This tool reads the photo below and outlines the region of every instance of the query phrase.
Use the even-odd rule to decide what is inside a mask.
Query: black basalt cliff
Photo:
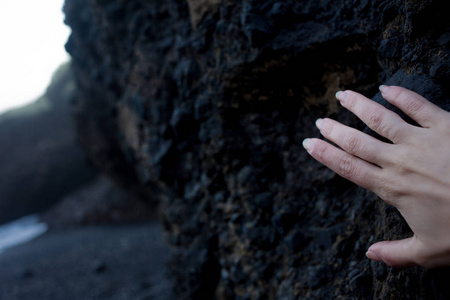
[[[314,126],[315,118],[328,116],[363,130],[363,125],[337,104],[333,94],[340,89],[352,89],[385,104],[377,92],[380,83],[401,85],[416,91],[446,109],[450,108],[449,66],[450,24],[444,0],[285,1],[231,0],[67,0],[65,5],[66,21],[74,30],[66,47],[72,56],[79,90],[75,104],[78,136],[91,160],[121,185],[149,201],[161,204],[163,221],[170,243],[178,250],[172,261],[172,275],[180,299],[366,299],[450,299],[450,269],[429,270],[417,267],[398,271],[364,258],[367,248],[375,241],[401,238],[411,235],[410,229],[394,208],[385,204],[374,195],[344,180],[309,157],[301,146],[302,139],[319,135]]]

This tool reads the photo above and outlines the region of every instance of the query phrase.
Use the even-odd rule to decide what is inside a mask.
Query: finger
[[[400,143],[410,131],[412,126],[408,124],[399,116],[395,113],[387,109],[381,105],[355,92],[347,90],[336,93],[336,98],[340,101],[343,106],[348,109],[361,119],[367,126],[380,135],[390,140],[394,143]]]
[[[380,88],[383,98],[392,104],[397,107],[423,127],[428,128],[434,125],[436,121],[439,121],[444,114],[448,117],[448,113],[418,94],[402,87],[394,86],[386,86],[382,85]]]
[[[326,142],[319,139],[304,139],[303,145],[310,155],[323,164],[341,176],[366,189],[372,190],[376,187],[377,179],[379,176],[381,168],[371,164],[354,156],[349,154],[344,151],[333,146]]]
[[[397,268],[403,268],[413,266],[417,264],[414,262],[413,245],[413,238],[407,238],[407,239],[392,241],[385,241],[376,243],[369,247],[366,256],[370,259],[377,261],[383,262],[392,267]]]
[[[362,159],[380,166],[383,166],[387,159],[385,156],[387,152],[385,147],[389,145],[382,142],[375,138],[331,119],[319,119],[316,121],[316,125],[324,137],[338,145],[346,152]]]

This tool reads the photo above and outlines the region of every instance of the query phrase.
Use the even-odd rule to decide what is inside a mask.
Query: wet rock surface
[[[402,270],[394,270],[365,258],[367,247],[377,240],[402,238],[412,234],[396,209],[385,204],[374,195],[347,182],[307,156],[301,145],[302,138],[319,136],[313,122],[319,117],[330,117],[364,130],[363,125],[338,105],[333,95],[339,89],[352,89],[385,104],[377,92],[378,84],[385,83],[402,85],[418,92],[442,107],[449,109],[449,20],[445,13],[445,1],[258,1],[197,1],[205,6],[197,6],[195,1],[129,1],[77,0],[66,2],[67,22],[72,28],[73,33],[66,47],[73,57],[79,91],[75,102],[78,136],[91,160],[118,183],[141,198],[163,205],[163,222],[169,241],[177,250],[172,261],[173,276],[180,299],[329,299],[333,298],[444,299],[449,297],[450,290],[443,279],[450,276],[449,269],[428,270],[419,267]]]

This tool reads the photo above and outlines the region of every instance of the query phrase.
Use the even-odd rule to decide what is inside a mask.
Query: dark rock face
[[[55,75],[45,94],[34,103],[5,113],[0,116],[0,223],[6,222],[22,216],[44,210],[54,204],[63,196],[90,181],[97,173],[93,167],[88,165],[86,156],[76,144],[76,139],[70,103],[73,97],[75,87],[73,75],[69,64],[61,67]]]
[[[66,3],[67,22],[74,31],[66,47],[73,56],[79,90],[76,105],[79,137],[91,159],[119,183],[150,201],[162,201],[164,216],[163,220],[171,243],[179,250],[171,265],[181,299],[266,299],[399,298],[442,299],[449,297],[450,290],[442,279],[450,275],[449,269],[428,271],[422,268],[394,270],[365,258],[364,254],[369,245],[377,240],[402,238],[411,235],[410,229],[395,209],[386,205],[373,194],[356,187],[309,158],[301,146],[302,138],[319,135],[313,125],[317,117],[329,116],[363,130],[363,125],[339,106],[333,96],[339,89],[352,89],[373,98],[380,83],[398,84],[413,89],[449,110],[449,21],[444,8],[445,1],[292,1],[175,1],[73,0]],[[378,94],[374,99],[382,102]]]

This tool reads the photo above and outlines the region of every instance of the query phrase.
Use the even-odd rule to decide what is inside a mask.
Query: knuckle
[[[409,149],[405,147],[403,148],[397,148],[394,156],[393,154],[391,158],[390,166],[394,169],[397,176],[402,176],[406,175],[410,173],[410,169],[408,166],[410,165],[411,161],[412,154],[411,154]]]
[[[385,136],[386,137],[392,141],[398,142],[402,140],[403,140],[403,138],[401,132],[396,129],[397,128],[390,128],[384,128],[383,132]]]
[[[397,176],[405,176],[411,173],[409,166],[408,168],[408,161],[405,157],[401,157],[396,159],[395,165]]]
[[[392,181],[389,177],[385,176],[380,176],[377,180],[377,186],[375,190],[376,194],[382,199],[387,202],[387,203],[392,204],[394,199],[396,199],[396,193],[394,189],[392,189]]]
[[[341,158],[339,162],[339,172],[343,177],[347,178],[351,178],[355,177],[356,173],[356,169],[354,161],[350,158],[346,157],[342,158]]]
[[[406,111],[415,114],[421,111],[425,104],[424,102],[416,98],[406,100],[408,101],[406,105]]]
[[[358,153],[361,149],[361,142],[359,138],[353,135],[349,135],[346,142],[346,150],[352,154]]]
[[[405,195],[405,190],[403,184],[397,178],[390,176],[378,179],[378,187],[376,192],[379,197],[389,204],[398,207],[402,205],[402,200]]]
[[[368,118],[370,125],[377,129],[381,128],[382,127],[383,115],[382,111],[378,109],[376,109],[369,113]]]
[[[367,125],[376,132],[385,137],[393,141],[397,139],[399,133],[397,128],[390,126],[389,125],[386,121],[385,117],[385,113],[382,109],[377,109],[369,113],[368,118],[368,123]]]
[[[420,96],[413,92],[405,89],[402,89],[400,93],[399,93],[395,102],[400,105],[404,107],[405,112],[413,113],[413,114],[418,112],[422,110],[426,103],[422,100]]]
[[[386,185],[382,187],[380,192],[379,195],[381,199],[382,199],[389,204],[396,206],[397,201],[400,195],[399,191],[397,190],[395,186],[390,185]]]

